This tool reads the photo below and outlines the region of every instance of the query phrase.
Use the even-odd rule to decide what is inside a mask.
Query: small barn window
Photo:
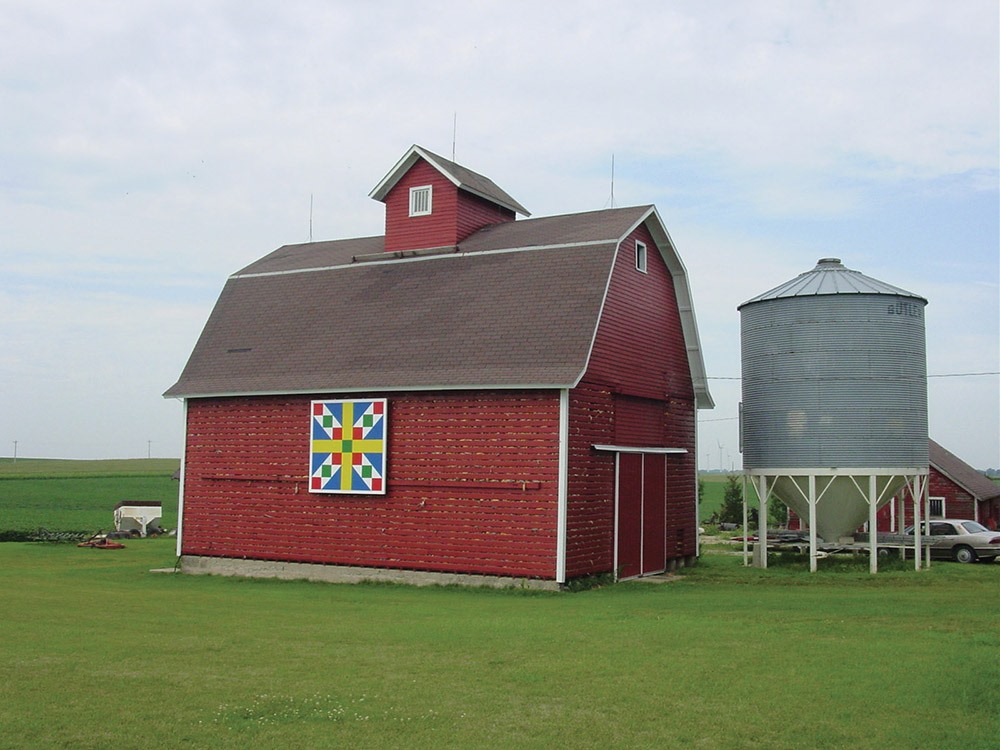
[[[409,216],[429,215],[432,211],[432,185],[411,188],[409,193],[410,199]]]
[[[943,518],[945,515],[945,497],[929,497],[929,518]]]
[[[635,266],[636,270],[643,273],[647,273],[647,248],[644,242],[636,241],[635,246]]]

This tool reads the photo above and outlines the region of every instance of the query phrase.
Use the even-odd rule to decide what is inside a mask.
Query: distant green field
[[[163,505],[163,517],[161,525],[165,528],[176,528],[177,521],[178,482],[170,478],[179,465],[178,459],[154,459],[79,461],[34,459],[19,459],[16,463],[8,460],[0,463],[0,531],[33,531],[42,528],[52,531],[95,531],[112,529],[114,505],[122,501],[160,501]]]
[[[9,457],[0,458],[0,480],[10,478],[60,478],[84,476],[155,476],[165,474],[169,476],[179,468],[179,459],[113,459],[89,460],[19,458],[15,461]]]
[[[700,517],[702,524],[715,512],[721,508],[723,500],[727,475],[720,473],[703,474],[699,475],[703,485],[703,496],[700,505]]]

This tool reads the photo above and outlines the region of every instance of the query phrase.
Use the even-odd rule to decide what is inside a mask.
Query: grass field
[[[727,475],[720,473],[704,473],[699,476],[702,484],[702,496],[699,506],[699,515],[703,524],[715,512],[721,508],[723,501]]]
[[[773,558],[767,571],[742,567],[740,558],[710,553],[674,583],[633,582],[575,594],[225,579],[149,572],[175,564],[174,539],[130,540],[122,551],[83,549],[69,544],[0,543],[0,748],[661,748],[995,748],[1000,731],[1000,566],[939,564],[921,573],[889,560],[873,578],[865,561],[825,560],[817,574],[808,574],[806,564]],[[123,499],[161,499],[175,522],[177,483],[168,478],[177,463],[22,466],[17,475],[0,468],[0,529],[12,513],[63,529],[93,517],[106,529],[114,503]],[[706,488],[721,491],[725,476],[712,475]]]
[[[674,584],[628,583],[576,594],[245,580],[149,573],[175,563],[171,539],[131,541],[125,550],[105,551],[38,543],[0,544],[0,629],[0,748],[340,748],[860,748],[996,748],[1000,699],[1000,601],[996,566],[936,565],[926,572],[898,571],[869,577],[865,565],[810,575],[799,565],[745,570],[736,558],[712,555]]]
[[[170,478],[179,465],[178,459],[146,459],[79,461],[36,459],[19,459],[16,463],[8,459],[0,461],[0,532],[9,530],[32,531],[43,528],[53,531],[88,531],[109,530],[113,524],[113,509],[118,502],[130,500],[160,501],[163,505],[163,528],[176,528],[177,522],[178,482]]]

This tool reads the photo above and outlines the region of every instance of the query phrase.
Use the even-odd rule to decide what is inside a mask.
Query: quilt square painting
[[[310,492],[364,494],[385,494],[386,428],[387,399],[360,399],[356,400],[317,400],[311,402],[310,473]]]

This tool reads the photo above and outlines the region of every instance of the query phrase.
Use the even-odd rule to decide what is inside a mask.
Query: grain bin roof
[[[871,294],[910,297],[926,303],[926,299],[913,293],[867,276],[858,271],[846,268],[839,258],[824,258],[819,260],[815,268],[741,304],[737,309],[758,302],[783,298],[847,294]]]

